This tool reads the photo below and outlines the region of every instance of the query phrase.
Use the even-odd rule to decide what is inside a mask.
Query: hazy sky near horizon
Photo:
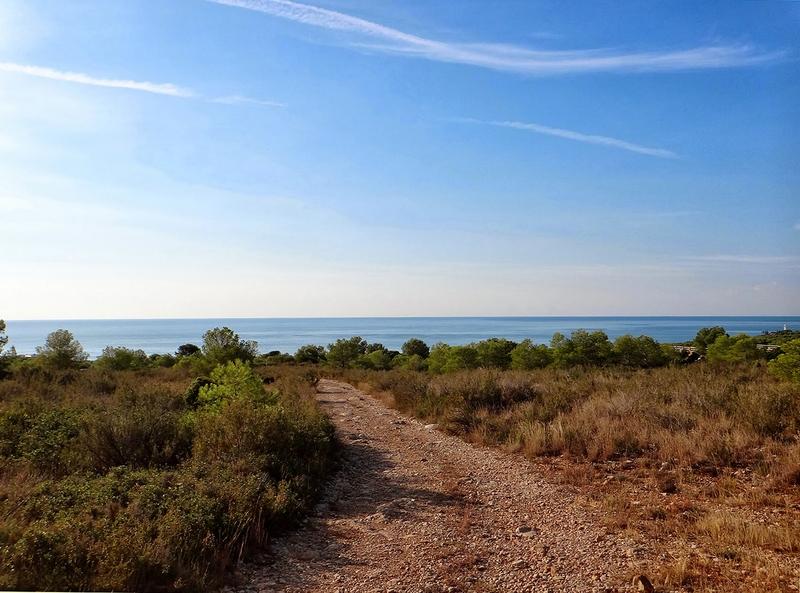
[[[396,315],[589,315],[800,314],[800,2],[605,2],[314,0],[311,4],[280,0],[70,0],[0,0],[0,319]]]

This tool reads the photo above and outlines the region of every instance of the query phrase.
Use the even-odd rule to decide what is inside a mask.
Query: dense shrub
[[[146,368],[150,365],[150,360],[146,353],[142,350],[134,350],[124,347],[116,347],[108,346],[103,349],[100,357],[97,358],[94,364],[100,368],[111,370],[138,370]]]
[[[575,366],[602,366],[610,361],[613,351],[613,347],[604,331],[589,332],[585,330],[575,330],[568,339],[560,333],[553,334],[551,345],[555,365],[563,368]]]
[[[800,384],[800,339],[795,339],[785,344],[781,347],[782,353],[775,359],[769,362],[769,368],[771,373],[780,378]]]
[[[430,349],[425,342],[417,338],[411,338],[402,345],[401,352],[408,357],[418,356],[424,359],[428,357],[430,353]]]
[[[670,359],[669,355],[658,342],[647,336],[634,337],[630,335],[624,335],[615,340],[613,348],[613,357],[616,364],[632,368],[651,368],[665,365]]]
[[[521,342],[510,352],[511,364],[511,368],[517,370],[531,370],[545,367],[549,365],[553,362],[553,355],[549,348],[544,344],[536,345],[529,338]]]
[[[709,346],[715,342],[719,338],[728,335],[724,328],[720,326],[715,326],[711,327],[701,328],[697,333],[692,343],[700,352],[704,354]]]
[[[311,502],[331,464],[333,428],[316,406],[313,387],[303,375],[277,378],[267,393],[260,378],[246,363],[236,362],[215,369],[207,380],[196,380],[186,395],[191,378],[180,368],[125,372],[90,369],[78,372],[34,368],[0,383],[0,589],[115,590],[157,591],[178,590],[205,591],[219,584],[223,574],[249,550],[265,543],[270,533],[293,524]]]
[[[355,336],[348,339],[339,339],[328,346],[327,358],[327,362],[334,367],[343,368],[351,366],[362,356],[367,353],[367,341],[358,336]]]
[[[294,358],[297,363],[301,363],[318,364],[324,362],[326,359],[325,349],[321,346],[311,345],[306,345],[300,347],[295,354]]]
[[[707,345],[706,350],[708,360],[713,363],[728,362],[726,363],[747,362],[757,360],[760,356],[755,340],[745,334],[741,334],[733,337],[726,335],[722,335],[716,338],[714,342]]]

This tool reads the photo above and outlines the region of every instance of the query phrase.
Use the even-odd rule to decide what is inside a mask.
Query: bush
[[[217,367],[212,372],[210,377],[211,383],[200,387],[198,395],[197,402],[200,407],[219,409],[234,400],[245,399],[261,403],[271,403],[275,400],[273,394],[266,394],[263,387],[263,383],[260,377],[254,373],[249,364],[237,360]]]
[[[769,362],[769,369],[772,374],[782,379],[800,384],[800,339],[795,339],[785,344],[781,347],[782,353],[776,358]]]
[[[326,361],[325,347],[313,345],[306,345],[299,348],[293,357],[297,363],[301,363],[318,364]]]
[[[601,366],[610,361],[613,353],[613,347],[605,332],[601,331],[589,332],[585,330],[575,330],[568,339],[560,333],[554,334],[551,343],[555,365],[561,367],[584,366]]]
[[[701,328],[697,333],[693,341],[694,346],[702,353],[705,354],[708,347],[712,344],[719,338],[728,335],[724,328],[720,326]]]
[[[487,368],[508,369],[511,364],[511,353],[517,345],[515,342],[501,338],[491,338],[486,340],[481,341],[474,345],[478,355],[478,363],[480,367]]]
[[[613,352],[614,361],[618,364],[632,368],[652,368],[665,365],[669,360],[666,353],[659,343],[653,339],[647,336],[634,337],[630,335],[624,335],[616,339],[614,343]]]
[[[215,394],[208,405],[194,410],[183,394],[189,382],[181,369],[151,369],[146,373],[90,370],[74,373],[38,369],[11,378],[0,392],[0,589],[69,590],[203,591],[219,587],[223,576],[248,551],[265,544],[272,533],[295,524],[315,498],[331,465],[334,442],[332,427],[315,403],[313,387],[302,377],[277,377],[275,390],[267,397],[258,378],[245,363],[229,363],[212,372]]]
[[[760,357],[758,348],[754,339],[745,334],[741,334],[733,337],[726,335],[721,335],[715,339],[715,341],[707,346],[706,351],[709,362],[716,363],[725,362],[729,363],[744,362],[748,362],[756,360]]]
[[[545,345],[535,345],[529,338],[521,342],[510,352],[511,364],[511,368],[517,370],[531,370],[545,367],[551,364],[553,360],[552,354],[549,348]]]
[[[134,350],[124,347],[118,347],[106,346],[102,352],[101,356],[93,363],[100,368],[110,370],[138,370],[146,368],[150,365],[150,360],[147,355],[143,350]]]

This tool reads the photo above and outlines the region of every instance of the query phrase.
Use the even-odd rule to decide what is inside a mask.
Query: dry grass
[[[635,371],[616,369],[547,369],[529,372],[467,371],[441,376],[409,372],[351,371],[345,379],[357,379],[369,391],[380,393],[383,401],[481,446],[499,446],[543,464],[543,471],[561,483],[577,489],[593,500],[607,529],[624,532],[648,543],[669,558],[654,574],[657,590],[760,592],[800,590],[800,388],[771,377],[762,366],[716,366],[698,365]]]
[[[771,525],[759,523],[728,513],[719,512],[707,516],[699,520],[694,527],[696,533],[703,535],[719,546],[735,546],[766,549],[781,552],[800,552],[800,526],[794,525]]]

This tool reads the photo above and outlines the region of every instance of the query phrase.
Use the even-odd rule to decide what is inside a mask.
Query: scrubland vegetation
[[[476,444],[500,447],[529,457],[566,484],[574,485],[600,508],[610,530],[628,530],[661,550],[666,559],[656,574],[659,586],[697,591],[784,591],[797,584],[800,565],[800,341],[793,334],[770,336],[769,344],[781,347],[768,350],[756,346],[758,338],[728,337],[722,329],[699,333],[692,353],[663,348],[648,338],[621,337],[612,344],[598,332],[555,337],[550,347],[525,343],[514,346],[500,339],[465,347],[434,346],[426,362],[429,373],[398,368],[384,371],[365,370],[357,363],[339,373],[396,408]]]
[[[333,441],[331,425],[315,406],[312,385],[317,374],[335,375],[363,387],[397,408],[480,445],[497,446],[545,464],[565,483],[576,485],[603,509],[610,528],[669,535],[671,560],[660,571],[662,585],[711,590],[726,582],[766,591],[782,590],[800,559],[800,335],[789,330],[755,337],[731,336],[718,327],[702,329],[691,343],[665,346],[646,336],[623,336],[612,341],[600,331],[554,335],[549,345],[494,338],[467,345],[428,344],[412,338],[397,352],[355,336],[323,346],[306,345],[292,355],[275,351],[264,354],[226,327],[208,331],[201,345],[184,344],[173,354],[152,355],[120,347],[108,347],[92,362],[69,331],[52,333],[34,357],[0,355],[0,518],[0,587],[29,588],[203,589],[218,584],[224,571],[274,531],[293,524],[311,500],[330,466]],[[749,574],[746,579],[730,580],[738,570]],[[0,354],[6,341],[0,324]]]
[[[295,524],[313,500],[331,466],[334,447],[332,426],[315,404],[313,374],[297,371],[265,374],[247,361],[255,356],[255,346],[241,340],[229,330],[211,330],[200,351],[188,348],[171,358],[173,368],[161,368],[163,359],[120,348],[109,348],[90,366],[79,344],[66,332],[55,332],[34,359],[4,358],[5,379],[0,382],[0,589],[93,590],[206,590],[220,584],[226,571],[249,552],[265,544],[272,533]],[[210,371],[207,377],[196,377],[198,367]]]

